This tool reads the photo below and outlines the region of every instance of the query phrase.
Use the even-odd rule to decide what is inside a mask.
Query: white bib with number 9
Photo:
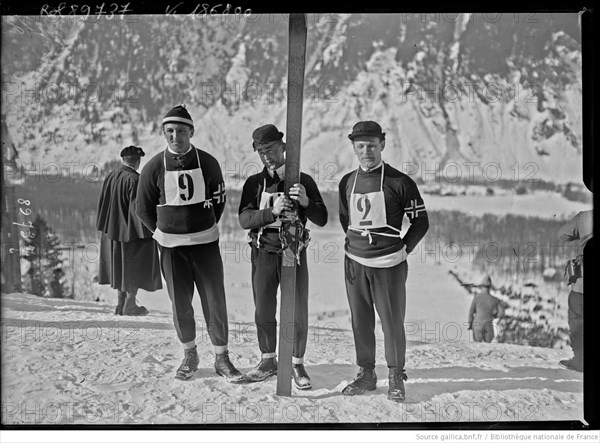
[[[167,171],[165,163],[164,190],[165,188],[165,206],[182,206],[200,203],[205,201],[205,184],[201,166],[195,169],[183,170]],[[200,165],[198,154],[196,150],[196,155],[198,159],[198,165]]]

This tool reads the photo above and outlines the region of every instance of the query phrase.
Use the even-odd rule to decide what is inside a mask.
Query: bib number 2
[[[185,192],[180,192],[180,198],[184,201],[188,201],[193,198],[194,190],[194,186],[192,178],[189,174],[185,173],[178,176],[178,186],[180,190]]]
[[[368,197],[369,196],[363,196],[357,200],[357,209],[359,213],[363,213],[363,214],[362,218],[358,225],[371,225],[373,221],[369,220],[365,221],[367,217],[371,210],[371,203]],[[363,205],[363,201],[364,203],[364,208]]]

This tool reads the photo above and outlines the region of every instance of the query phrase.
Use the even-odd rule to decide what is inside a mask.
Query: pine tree
[[[56,270],[60,269],[64,261],[61,257],[60,244],[59,238],[48,225],[45,219],[38,214],[33,222],[33,227],[30,229],[29,238],[24,240],[25,245],[22,249],[22,258],[29,262],[30,266],[24,278],[24,289],[29,292],[35,295],[42,296],[48,291],[50,282],[55,278]],[[60,290],[64,292],[64,284],[60,283]]]

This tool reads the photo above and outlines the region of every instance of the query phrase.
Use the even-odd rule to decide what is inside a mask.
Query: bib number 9
[[[194,186],[193,181],[190,175],[185,173],[178,176],[178,185],[180,190],[186,193],[180,193],[180,198],[184,201],[188,201],[192,199],[194,192]]]

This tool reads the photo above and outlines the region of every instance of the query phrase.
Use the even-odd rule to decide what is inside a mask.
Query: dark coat
[[[154,291],[162,287],[157,246],[152,238],[152,233],[146,228],[135,214],[137,187],[140,175],[132,168],[122,165],[119,169],[110,173],[105,179],[98,203],[96,227],[101,232],[100,259],[98,280],[99,284],[110,284],[112,288],[124,291],[132,291],[138,289]]]
[[[98,203],[96,228],[105,234],[109,239],[124,242],[129,242],[135,240],[152,238],[152,232],[144,226],[140,219],[135,215],[137,187],[140,175],[132,168],[122,165],[119,169],[110,173],[105,179]]]

